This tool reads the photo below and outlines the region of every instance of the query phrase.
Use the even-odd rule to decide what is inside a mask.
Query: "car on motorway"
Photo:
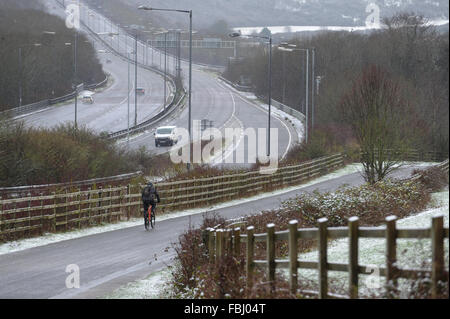
[[[141,87],[137,87],[139,88],[136,88],[136,92],[139,94],[144,95],[145,93],[145,89]]]
[[[178,139],[176,126],[165,126],[163,127],[158,127],[155,132],[154,134],[155,138],[155,146],[157,147],[161,145],[165,145],[172,146],[178,142]]]
[[[82,97],[82,102],[85,104],[93,104],[94,102],[94,101],[93,97],[89,95],[86,95]]]

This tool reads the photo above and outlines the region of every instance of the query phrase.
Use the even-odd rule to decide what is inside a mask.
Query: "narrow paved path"
[[[131,281],[140,279],[170,264],[174,254],[171,244],[177,241],[178,236],[191,226],[197,226],[201,224],[203,218],[202,213],[190,216],[175,218],[157,222],[156,228],[150,231],[145,231],[143,225],[84,237],[60,242],[0,256],[0,298],[91,298],[100,297]],[[281,200],[293,197],[298,194],[315,190],[324,191],[333,191],[342,185],[359,185],[364,182],[359,172],[298,189],[281,195],[274,195],[264,198],[216,210],[215,212],[228,219],[259,212],[265,210],[279,207]],[[69,274],[65,272],[66,267],[71,264],[79,265],[81,285],[79,289],[67,289],[65,285],[66,279]],[[396,177],[409,176],[413,168],[404,168],[396,173]]]

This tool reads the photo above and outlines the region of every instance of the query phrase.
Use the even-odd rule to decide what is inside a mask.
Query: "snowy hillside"
[[[449,2],[445,0],[316,0],[195,0],[152,0],[151,5],[155,7],[192,9],[194,13],[194,20],[197,25],[207,26],[217,20],[222,19],[228,21],[229,25],[236,27],[268,25],[332,25],[353,26],[364,25],[367,17],[370,13],[365,10],[370,3],[374,3],[380,8],[380,17],[388,17],[398,12],[413,12],[421,14],[430,19],[441,19],[448,20]],[[147,0],[120,0],[130,4],[147,4]],[[168,14],[167,19],[179,19],[179,17]]]

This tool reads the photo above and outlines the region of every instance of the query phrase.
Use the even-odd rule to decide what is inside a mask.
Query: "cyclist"
[[[152,206],[152,212],[154,212],[156,207],[156,203],[158,202],[159,203],[160,202],[160,198],[155,186],[154,186],[152,182],[149,182],[144,188],[142,192],[142,198],[144,210],[144,221],[147,217],[147,213],[150,205]]]

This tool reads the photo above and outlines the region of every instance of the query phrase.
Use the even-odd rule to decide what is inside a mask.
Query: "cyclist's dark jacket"
[[[147,210],[150,205],[154,208],[156,206],[156,202],[160,203],[160,198],[156,188],[152,183],[150,183],[145,187],[150,187],[151,191],[153,189],[154,194],[157,201],[148,199],[146,199],[144,194],[145,188],[142,191],[142,195],[141,195],[143,203],[144,208],[144,212],[148,211]]]

